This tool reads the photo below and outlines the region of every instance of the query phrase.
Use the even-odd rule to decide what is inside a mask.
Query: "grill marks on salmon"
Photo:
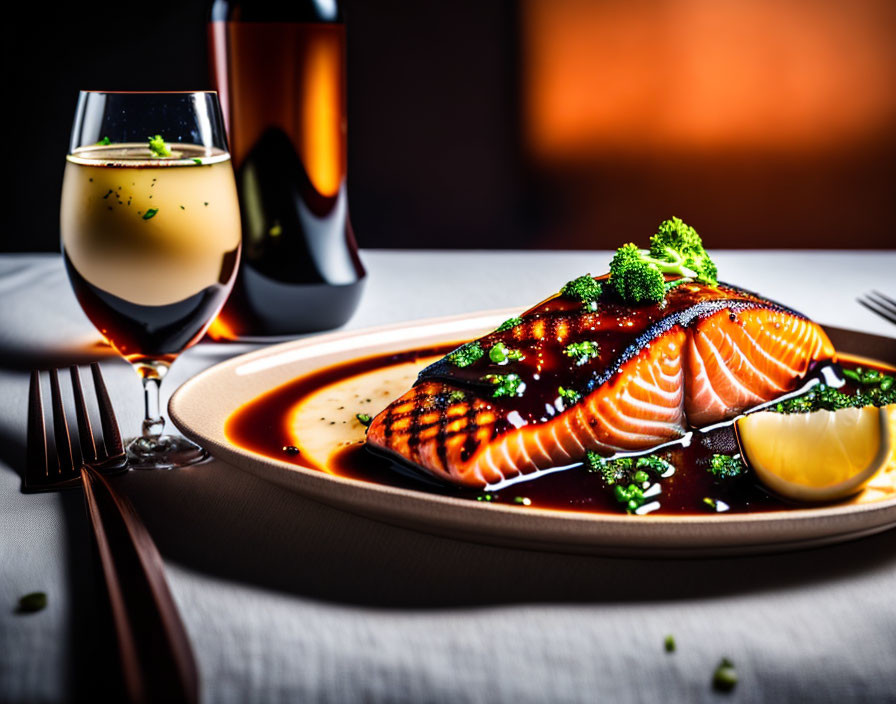
[[[554,298],[523,314],[523,323],[504,333],[493,333],[480,340],[485,350],[498,340],[525,353],[525,359],[513,365],[495,365],[486,358],[462,370],[440,362],[422,372],[417,384],[374,419],[368,431],[367,444],[446,481],[465,486],[482,488],[580,462],[588,450],[607,456],[623,451],[644,451],[683,436],[690,427],[702,427],[734,417],[749,408],[798,388],[813,363],[833,357],[834,351],[822,328],[796,313],[733,287],[692,284],[672,288],[665,305],[632,309],[602,304],[596,313]],[[528,385],[520,398],[493,398],[484,374],[516,372]],[[591,338],[601,346],[601,356],[582,366],[563,353],[567,343]],[[576,403],[564,402],[556,393],[557,383],[581,390],[582,398]]]

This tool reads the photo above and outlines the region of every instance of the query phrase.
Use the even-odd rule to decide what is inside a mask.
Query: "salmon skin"
[[[536,476],[541,472],[580,462],[589,450],[608,457],[618,452],[644,451],[681,437],[690,430],[730,419],[750,408],[798,389],[816,363],[834,359],[835,352],[824,330],[801,314],[747,291],[725,284],[683,283],[672,288],[662,303],[630,306],[603,295],[594,308],[558,294],[476,341],[483,354],[465,366],[457,366],[457,355],[449,355],[423,370],[412,388],[373,419],[367,434],[367,446],[446,482],[480,489]],[[498,344],[499,354],[488,354]]]

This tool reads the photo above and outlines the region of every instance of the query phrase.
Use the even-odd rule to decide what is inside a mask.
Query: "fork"
[[[189,641],[165,579],[162,560],[147,530],[129,500],[116,489],[104,475],[127,470],[127,462],[114,413],[98,364],[91,366],[101,431],[95,438],[77,366],[70,367],[78,437],[77,448],[72,445],[56,368],[49,371],[52,410],[50,418],[55,442],[55,461],[50,461],[47,443],[47,423],[44,416],[39,371],[32,371],[29,398],[27,459],[23,491],[32,492],[83,486],[87,511],[98,551],[116,632],[125,687],[130,702],[198,702],[198,674]]]
[[[856,300],[866,308],[891,323],[896,324],[896,301],[889,297],[877,291],[872,291],[861,296]]]

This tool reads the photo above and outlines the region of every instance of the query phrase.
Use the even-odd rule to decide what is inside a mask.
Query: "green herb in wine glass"
[[[168,157],[172,155],[172,153],[169,147],[165,142],[161,135],[157,135],[149,138],[149,148],[155,157]]]

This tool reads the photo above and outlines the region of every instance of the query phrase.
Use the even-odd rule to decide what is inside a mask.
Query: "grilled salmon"
[[[368,446],[449,482],[463,486],[485,488],[581,461],[589,449],[607,457],[618,452],[644,451],[683,436],[689,430],[730,419],[752,407],[799,388],[814,364],[834,358],[834,349],[823,330],[802,315],[752,293],[727,284],[709,285],[689,281],[672,288],[661,303],[633,306],[607,299],[592,307],[557,294],[494,331],[421,371],[415,386],[374,418],[366,435]]]

